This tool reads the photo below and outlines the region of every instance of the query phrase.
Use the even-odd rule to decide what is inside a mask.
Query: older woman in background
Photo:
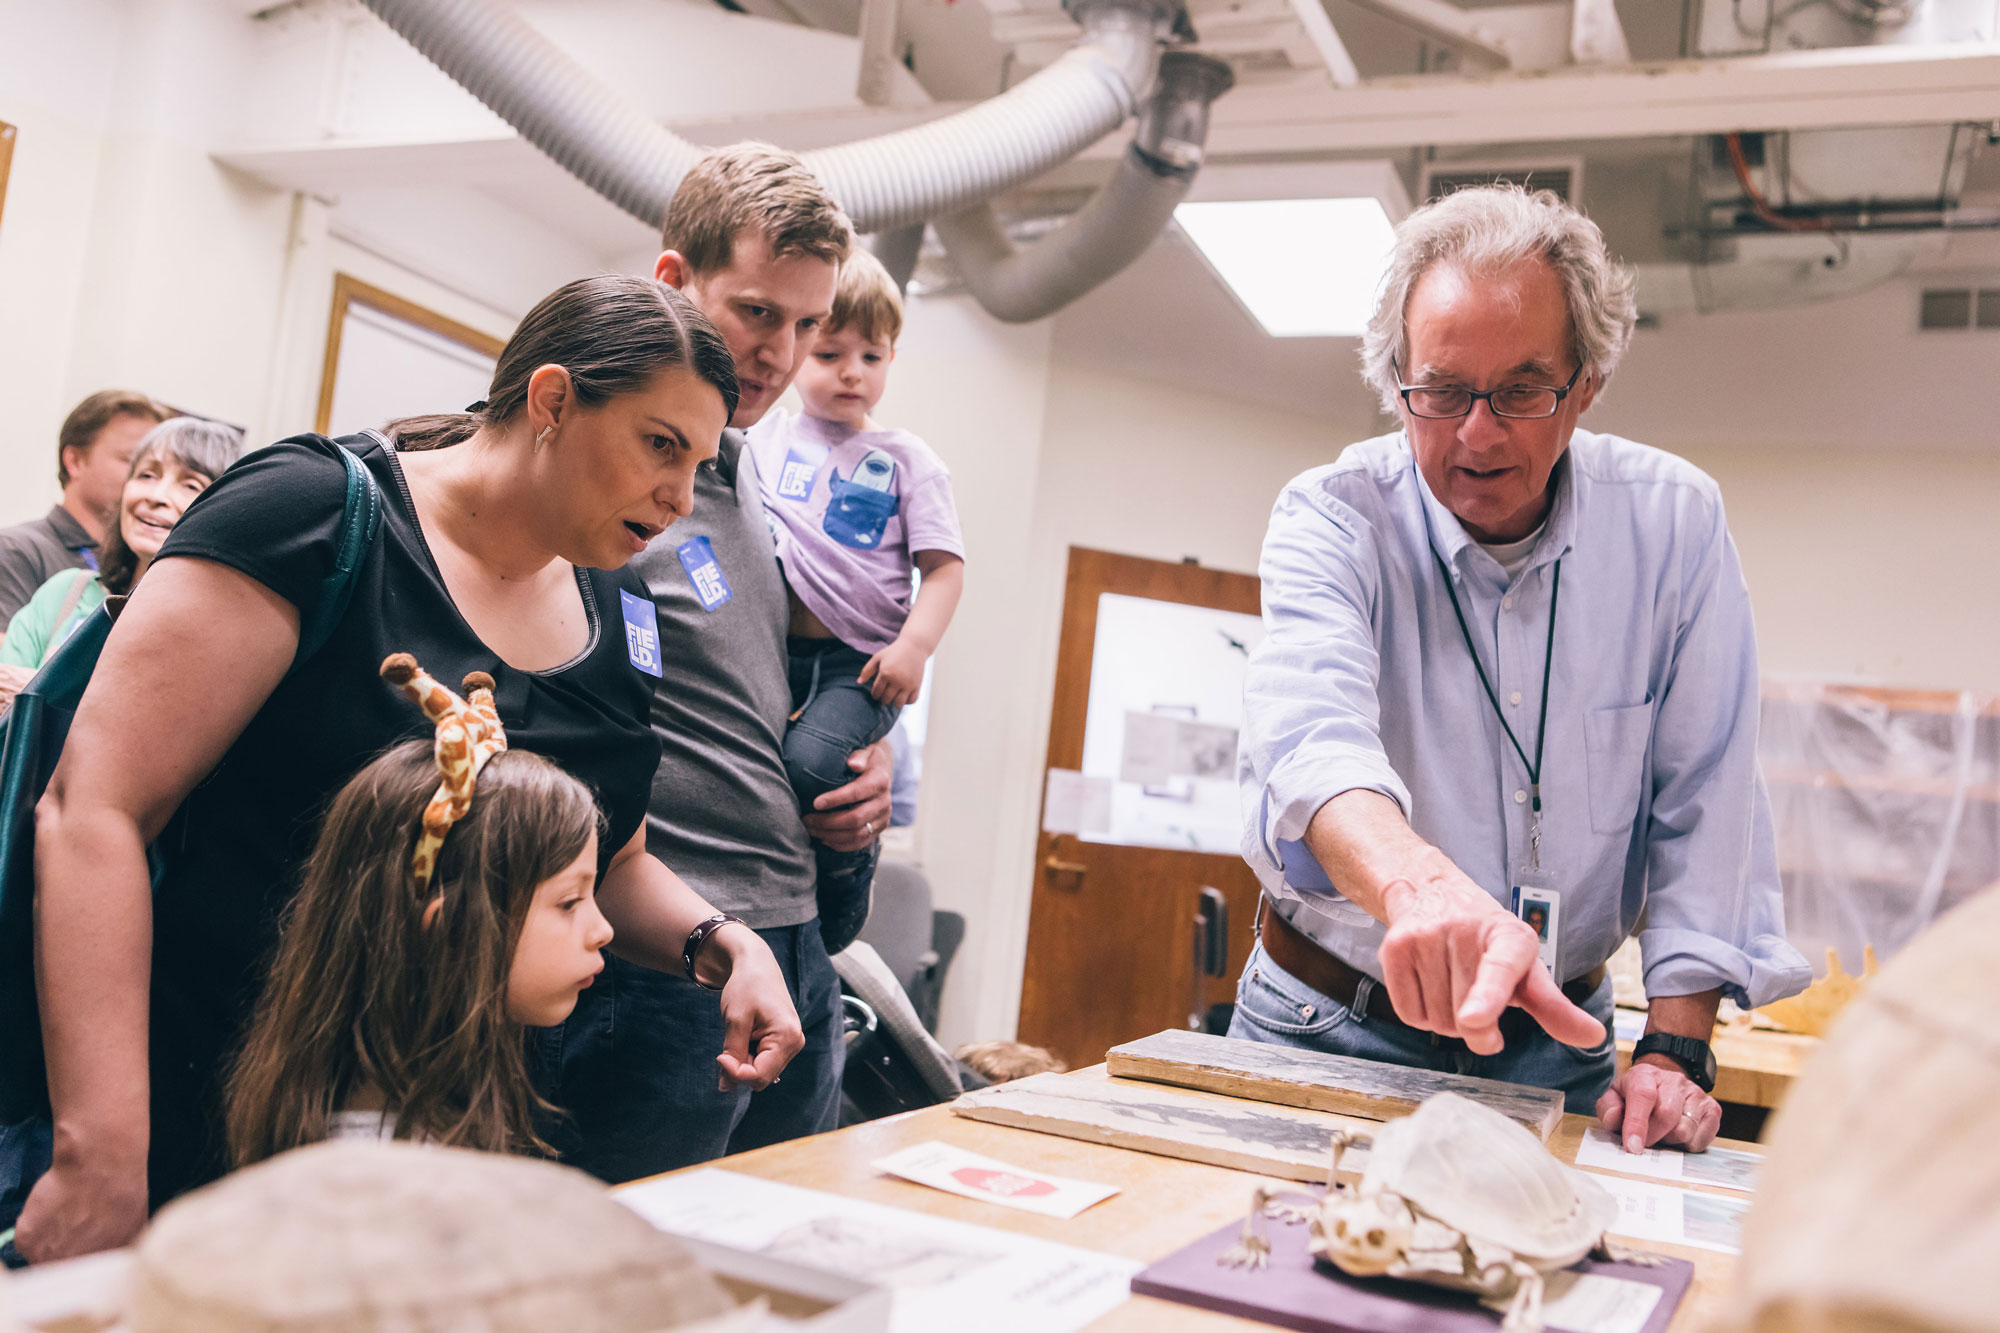
[[[64,569],[44,583],[10,621],[0,651],[0,664],[38,670],[63,642],[109,596],[129,595],[186,509],[242,452],[242,436],[231,427],[185,415],[158,424],[142,438],[133,456],[123,488],[115,526],[106,534],[97,569]],[[14,692],[0,684],[0,700]]]

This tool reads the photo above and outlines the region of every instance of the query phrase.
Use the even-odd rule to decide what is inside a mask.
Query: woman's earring
[[[541,448],[547,441],[555,429],[552,423],[550,426],[545,426],[535,439],[534,444],[537,449]]]

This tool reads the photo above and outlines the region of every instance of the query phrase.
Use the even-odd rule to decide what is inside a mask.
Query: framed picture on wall
[[[352,433],[404,416],[457,411],[485,396],[503,341],[345,273],[336,273],[315,429],[331,436]]]
[[[0,219],[4,219],[4,208],[13,152],[18,135],[18,127],[0,120]]]

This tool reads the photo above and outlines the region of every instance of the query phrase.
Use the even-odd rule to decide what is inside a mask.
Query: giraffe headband
[[[467,697],[462,698],[427,674],[410,654],[395,653],[383,661],[379,674],[420,706],[436,727],[435,757],[442,781],[423,812],[422,829],[411,863],[418,890],[427,889],[448,830],[468,812],[479,773],[491,758],[508,747],[493,695],[494,680],[484,672],[469,673],[462,682]]]

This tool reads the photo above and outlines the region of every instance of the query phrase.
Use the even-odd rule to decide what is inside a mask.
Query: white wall
[[[1019,831],[1031,823],[1046,712],[1036,715],[1037,694],[1026,687],[1052,658],[1030,633],[1044,602],[1028,557],[1047,464],[1061,445],[1045,436],[1049,407],[1049,325],[1005,326],[987,317],[966,297],[913,302],[879,417],[925,437],[951,469],[967,551],[966,595],[934,662],[917,849],[940,906],[968,916],[968,938],[945,994],[945,1031],[961,1041],[985,1032],[1012,1031],[1011,1002],[1019,987],[1018,947],[1008,955],[1005,920],[1015,897],[997,868],[1025,856]]]

